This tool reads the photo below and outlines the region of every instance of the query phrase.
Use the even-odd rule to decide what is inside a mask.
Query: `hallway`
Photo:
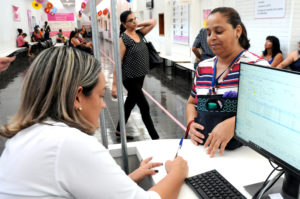
[[[191,74],[176,68],[176,70],[172,67],[159,67],[152,70],[145,78],[144,87],[145,94],[150,106],[150,112],[157,131],[161,139],[166,139],[179,138],[184,135],[185,121],[185,105],[191,89]],[[6,124],[7,119],[16,113],[19,105],[21,88],[28,68],[31,62],[26,56],[19,55],[14,63],[5,71],[0,74],[0,125]],[[112,74],[113,68],[112,49],[113,47],[111,43],[102,40],[100,45],[101,49],[101,61],[106,78],[107,84],[107,91],[105,95],[105,101],[108,107],[104,110],[105,116],[105,126],[107,130],[108,140],[108,144],[119,143],[120,139],[115,134],[115,129],[119,118],[117,106],[117,100],[111,97]],[[151,139],[143,123],[137,105],[132,112],[126,126],[126,130],[130,135],[134,136],[134,141]],[[2,151],[4,144],[3,138],[0,138],[0,151]],[[98,139],[102,139],[98,131],[95,135]],[[124,100],[126,97],[126,89],[124,89]]]

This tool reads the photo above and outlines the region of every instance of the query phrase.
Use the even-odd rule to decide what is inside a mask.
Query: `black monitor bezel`
[[[250,142],[250,143],[237,136],[236,132],[236,128],[237,118],[235,121],[234,137],[244,145],[249,147],[255,151],[262,155],[271,161],[275,163],[284,169],[284,170],[289,172],[293,174],[293,176],[294,176],[300,180],[300,170],[299,170],[281,159],[280,158],[265,150],[261,147],[256,145],[256,144]],[[271,67],[258,65],[256,64],[244,62],[240,62],[240,67],[239,69],[241,70],[243,64],[251,65],[254,67],[258,67],[265,68],[270,70],[274,70],[300,75],[300,72],[295,71],[287,70]],[[238,87],[238,98],[239,96],[240,87],[239,85]],[[239,73],[239,84],[240,86],[240,71]],[[238,108],[237,106],[237,110],[238,112]]]

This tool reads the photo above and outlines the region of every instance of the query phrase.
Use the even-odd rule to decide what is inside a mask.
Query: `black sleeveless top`
[[[133,78],[144,76],[148,73],[150,69],[149,66],[149,54],[148,49],[143,39],[143,34],[138,30],[135,32],[139,35],[140,41],[139,43],[136,42],[125,33],[121,33],[121,37],[126,47],[126,50],[123,59],[122,67],[122,71],[123,81],[128,79]]]
[[[298,58],[298,60],[292,63],[290,66],[292,70],[300,72],[300,58]],[[300,54],[300,50],[298,50],[298,57]]]

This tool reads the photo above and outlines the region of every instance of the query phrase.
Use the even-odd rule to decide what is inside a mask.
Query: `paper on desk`
[[[280,193],[277,193],[273,194],[269,194],[270,199],[284,199],[281,195]]]

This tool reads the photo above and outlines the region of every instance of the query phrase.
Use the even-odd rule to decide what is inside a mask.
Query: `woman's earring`
[[[79,107],[78,110],[81,111],[82,109],[82,107]]]

